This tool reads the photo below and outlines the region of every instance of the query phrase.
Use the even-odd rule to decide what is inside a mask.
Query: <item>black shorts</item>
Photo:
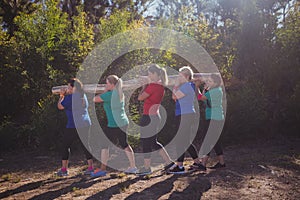
[[[110,146],[114,145],[119,146],[123,149],[126,149],[124,148],[128,147],[128,139],[126,131],[128,127],[128,125],[127,125],[120,128],[118,127],[114,128],[110,127],[106,127],[104,130],[104,133],[110,142],[104,146],[107,146],[107,149]]]

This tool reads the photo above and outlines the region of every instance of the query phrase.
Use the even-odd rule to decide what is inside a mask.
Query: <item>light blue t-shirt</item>
[[[191,82],[187,82],[183,84],[179,87],[179,89],[180,91],[185,94],[185,96],[181,98],[176,100],[176,107],[175,114],[176,116],[180,115],[185,114],[195,113],[194,103],[195,97],[195,84]]]
[[[206,111],[205,109],[206,115],[206,119],[219,120],[224,120],[223,106],[222,105],[223,92],[221,87],[218,87],[211,89],[207,92],[204,94],[207,99],[207,101],[205,101],[206,105]]]

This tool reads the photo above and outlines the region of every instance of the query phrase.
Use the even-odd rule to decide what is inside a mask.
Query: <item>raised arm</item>
[[[59,110],[63,110],[64,108],[63,104],[62,106],[62,100],[63,102],[66,93],[66,89],[61,89],[60,91],[60,95],[59,99],[57,103],[57,107]]]

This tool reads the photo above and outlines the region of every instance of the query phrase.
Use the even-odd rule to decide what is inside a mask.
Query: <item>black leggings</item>
[[[107,145],[101,146],[104,148],[108,148],[112,144],[118,146],[119,146],[123,149],[124,149],[129,146],[127,140],[128,142],[126,131],[128,127],[128,125],[122,127],[121,128],[117,127],[111,128],[113,127],[106,127],[104,131],[104,133],[109,140],[111,142],[106,144]]]
[[[62,160],[67,160],[69,159],[70,149],[71,145],[77,140],[77,141],[80,140],[80,143],[81,147],[83,150],[87,160],[92,159],[92,155],[90,153],[85,147],[80,139],[80,138],[77,132],[76,128],[66,128],[63,134],[62,141],[61,154],[62,152]],[[86,132],[86,136],[88,137],[89,135],[90,127],[86,127],[79,131],[82,132]]]
[[[144,156],[145,159],[149,159],[151,156],[151,152],[154,151],[158,150],[164,147],[157,141],[157,133],[153,135],[152,136],[153,133],[158,131],[159,126],[160,122],[160,116],[156,115],[150,115],[152,116],[147,115],[143,115],[140,121],[141,131],[141,143]],[[149,136],[151,137],[146,137]],[[151,125],[150,123],[151,121]]]
[[[214,146],[212,150],[214,150],[217,156],[223,155],[223,150],[221,144],[220,139],[220,137]],[[215,126],[221,126],[218,124],[222,124],[224,122],[220,120],[206,120],[205,125],[205,136],[206,134],[206,133],[209,127],[209,125],[211,122],[214,123]],[[212,151],[207,154],[208,156],[210,155]]]
[[[193,124],[195,120],[195,114],[191,113],[193,114],[186,114],[180,115],[175,117],[175,121],[177,128],[178,132],[177,133],[177,138],[178,136],[176,148],[177,152],[177,156],[179,156],[177,160],[179,162],[183,162],[184,160],[186,150],[194,160],[195,159],[198,158],[198,155],[196,147],[193,145],[190,139],[190,135],[192,130]]]

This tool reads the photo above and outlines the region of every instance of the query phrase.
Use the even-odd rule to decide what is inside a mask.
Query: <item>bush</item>
[[[58,110],[56,105],[58,97],[50,95],[41,100],[38,102],[38,106],[33,111],[33,116],[29,125],[27,125],[27,130],[31,130],[31,136],[34,140],[29,145],[32,147],[38,147],[42,149],[49,150],[58,149],[60,138],[65,127],[66,123],[66,117],[64,112]]]
[[[233,91],[227,90],[227,112],[224,130],[225,134],[224,139],[228,142],[239,142],[246,141],[250,139],[254,139],[262,135],[262,131],[263,133],[268,120],[268,116],[267,105],[268,107],[267,95],[262,84],[259,81],[255,82],[247,83],[242,85],[237,89]]]
[[[300,103],[299,105],[300,99],[300,83],[299,83],[294,87],[294,91],[290,99],[286,97],[284,98],[284,102],[283,104],[287,106],[282,108],[282,109],[286,109],[282,111],[281,118],[281,122],[282,126],[281,126],[287,134],[294,136],[299,136],[300,123],[299,125],[300,117]]]
[[[0,128],[0,138],[1,136],[0,145],[0,149],[1,151],[6,150],[11,150],[17,147],[17,143],[15,142],[20,131],[15,124],[8,119],[6,119],[1,123]]]

